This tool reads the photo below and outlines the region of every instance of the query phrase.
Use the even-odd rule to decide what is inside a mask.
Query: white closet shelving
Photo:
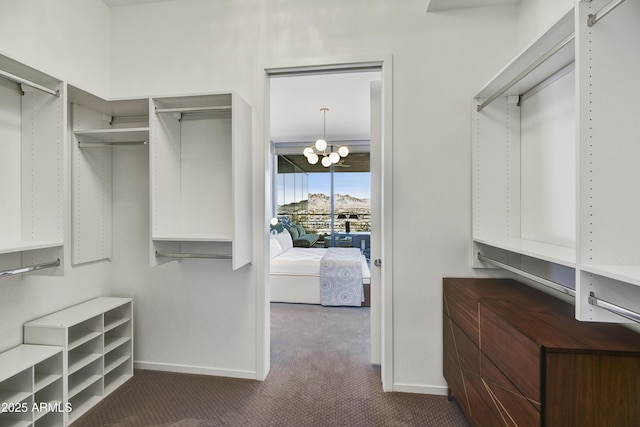
[[[634,312],[640,312],[640,256],[635,243],[640,240],[640,186],[640,170],[637,166],[640,148],[636,123],[640,108],[633,94],[638,93],[640,69],[640,29],[634,19],[640,14],[639,2],[594,0],[580,2],[510,63],[474,97],[473,124],[473,267],[503,266],[540,279],[544,283],[576,297],[576,317],[581,320],[623,322],[629,320],[588,302],[591,295]],[[588,15],[600,15],[614,3],[619,5],[594,25],[588,25]]]
[[[64,388],[64,371],[63,348],[54,346],[21,345],[0,354],[0,402],[3,406],[0,415],[0,426],[65,426],[66,414]]]
[[[0,150],[0,181],[2,185],[2,208],[0,212],[0,270],[54,261],[63,257],[63,221],[64,179],[63,143],[66,93],[63,82],[55,78],[0,55],[0,136],[2,143]],[[48,268],[42,274],[62,274],[62,268]]]
[[[189,256],[192,251],[194,257],[228,257],[232,259],[233,270],[252,262],[251,206],[251,108],[236,92],[199,95],[153,98],[150,102],[151,142],[150,146],[152,239],[156,250],[161,255]]]
[[[72,154],[73,214],[72,229],[73,238],[72,255],[72,264],[78,264],[112,258],[112,159],[114,147],[146,146],[149,140],[148,98],[138,99],[105,100],[70,85],[69,91],[72,131],[71,138]]]
[[[67,362],[66,373],[67,377],[65,394],[73,409],[67,418],[70,424],[107,395],[133,376],[133,313],[132,300],[127,298],[100,297],[27,323],[24,327],[24,343],[57,346],[63,347]]]

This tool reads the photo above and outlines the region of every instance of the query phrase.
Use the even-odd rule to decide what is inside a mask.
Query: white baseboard
[[[392,391],[395,392],[416,393],[420,394],[441,395],[447,396],[447,386],[432,386],[424,385],[406,384],[402,384],[394,383],[392,387]]]
[[[233,370],[199,366],[184,365],[154,362],[134,361],[134,367],[137,369],[152,370],[170,372],[205,375],[227,377],[245,379],[257,379],[256,371]]]

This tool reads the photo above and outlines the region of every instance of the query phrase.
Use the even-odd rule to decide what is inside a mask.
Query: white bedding
[[[328,248],[308,248],[292,247],[279,254],[271,259],[271,275],[308,276],[320,277],[320,262]],[[366,258],[362,255],[362,275],[364,284],[370,284],[370,273]]]

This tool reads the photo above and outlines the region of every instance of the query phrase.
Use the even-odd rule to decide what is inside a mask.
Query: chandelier
[[[328,167],[339,162],[341,158],[346,157],[349,153],[348,147],[331,144],[330,147],[326,140],[326,112],[330,110],[325,107],[320,109],[323,113],[323,138],[316,141],[314,146],[306,147],[303,152],[304,155],[310,164],[315,164],[320,160],[320,156],[322,156],[321,163],[324,167]]]

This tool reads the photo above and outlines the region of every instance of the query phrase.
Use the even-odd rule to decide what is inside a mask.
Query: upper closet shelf
[[[475,95],[474,99],[482,100],[506,96],[520,95],[535,87],[549,77],[575,61],[574,20],[574,13],[573,9],[568,12],[545,33],[507,65],[488,83]]]
[[[60,240],[61,241],[31,241],[9,242],[3,242],[0,248],[0,254],[5,254],[25,251],[43,249],[59,247],[62,247],[64,243]]]
[[[201,233],[182,233],[176,234],[155,235],[152,240],[163,241],[171,241],[194,242],[232,242],[234,238],[230,235],[217,234]]]
[[[80,147],[100,146],[111,145],[144,145],[148,144],[149,138],[149,127],[140,127],[138,128],[122,128],[100,129],[77,131],[74,132],[78,140]]]
[[[556,264],[572,268],[576,268],[576,259],[575,248],[566,247],[547,243],[523,239],[511,238],[497,238],[485,239],[477,237],[473,239],[477,243],[483,244],[543,260]]]

